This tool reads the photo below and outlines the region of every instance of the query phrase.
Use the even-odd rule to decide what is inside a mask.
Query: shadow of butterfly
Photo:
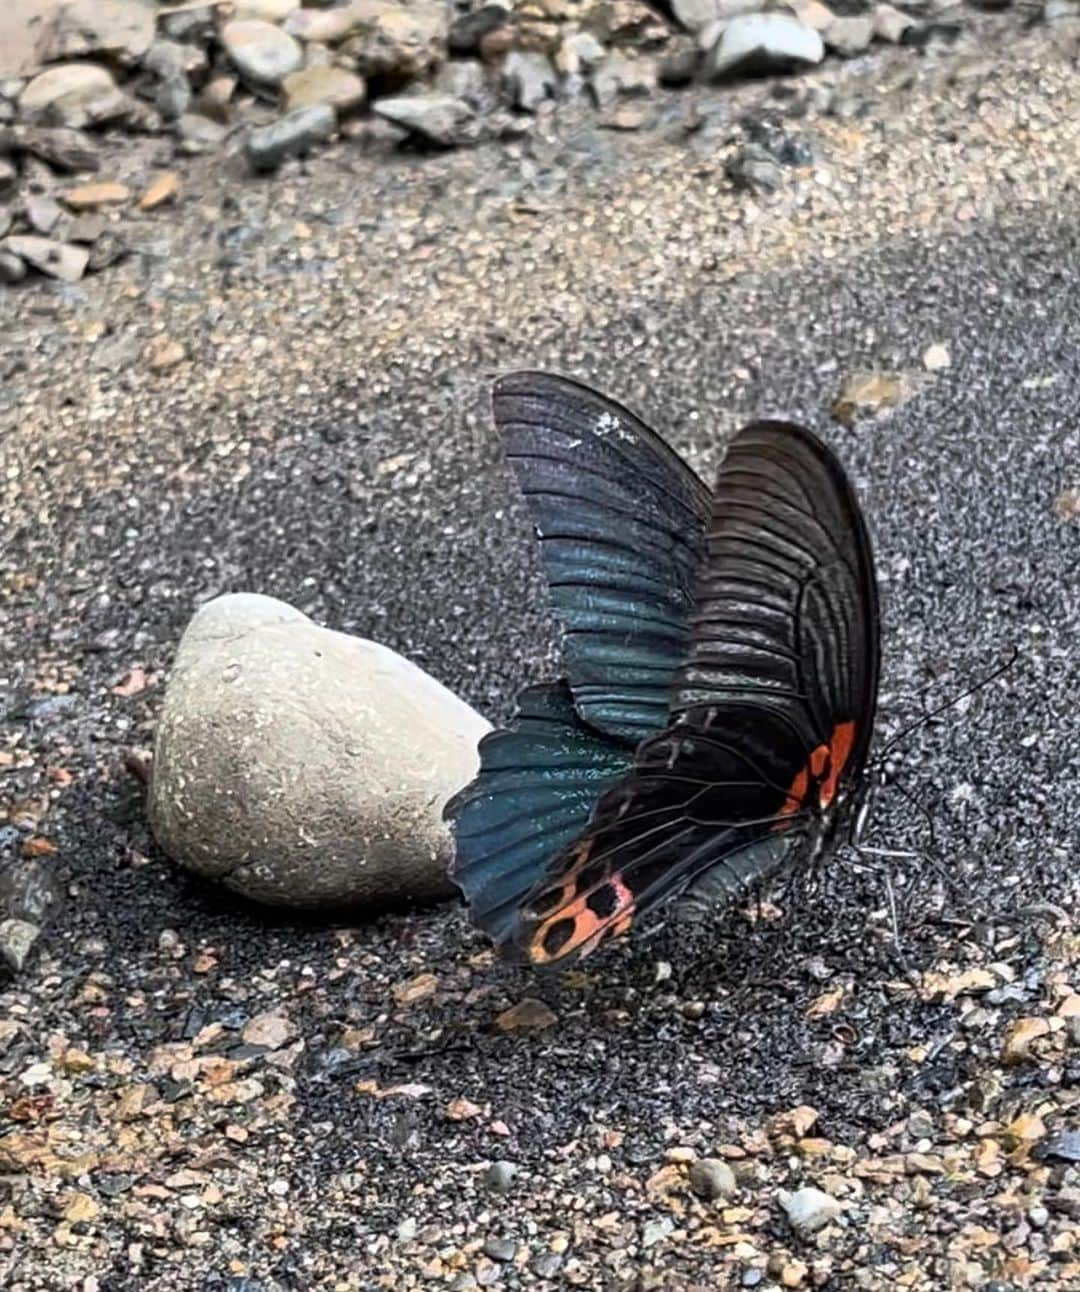
[[[858,806],[875,712],[879,665],[878,599],[869,535],[852,488],[834,454],[808,430],[778,421],[753,422],[733,436],[711,491],[666,444],[631,413],[586,386],[553,375],[525,372],[503,377],[493,387],[494,420],[536,527],[553,608],[563,627],[563,677],[524,690],[510,725],[483,738],[478,775],[445,808],[456,842],[451,874],[466,898],[472,920],[508,959],[540,965],[563,964],[590,953],[675,897],[702,908],[727,905],[796,860],[816,858],[849,832]]]

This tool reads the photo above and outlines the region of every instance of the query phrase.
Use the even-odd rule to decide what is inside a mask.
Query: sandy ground
[[[570,120],[526,143],[427,159],[358,159],[345,146],[273,181],[242,181],[229,166],[193,163],[179,208],[144,220],[128,261],[75,289],[39,287],[0,296],[0,631],[11,765],[0,769],[9,851],[31,831],[57,845],[65,904],[42,948],[0,997],[0,1270],[11,1289],[573,1286],[592,1288],[1078,1286],[1077,1064],[1076,811],[1080,510],[1080,231],[1076,60],[1046,36],[1010,31],[991,57],[971,49],[921,60],[902,50],[838,71],[846,114],[785,123],[812,140],[819,160],[764,199],[733,192],[723,175],[739,111],[766,103],[768,88],[663,99],[652,131],[622,137]],[[564,980],[537,980],[495,965],[458,909],[388,915],[364,927],[330,928],[266,918],[182,877],[154,850],[122,751],[148,745],[174,643],[196,604],[224,590],[283,596],[325,624],[375,637],[406,653],[495,719],[550,660],[551,641],[525,521],[498,463],[484,404],[490,374],[523,363],[591,378],[652,421],[707,474],[728,432],[753,414],[793,415],[818,428],[851,464],[875,532],[884,598],[883,742],[942,692],[965,688],[1016,649],[1012,670],[903,743],[899,789],[880,797],[874,842],[920,854],[891,872],[901,907],[903,964],[891,950],[882,876],[839,861],[812,891],[778,893],[769,920],[732,917],[695,939],[673,926]],[[897,377],[900,404],[844,427],[830,413],[850,374],[868,369]],[[842,1214],[813,1236],[791,1229],[779,1193],[813,1184],[841,1202]],[[709,1201],[692,1160],[727,1161],[737,1191]],[[543,1000],[542,1027],[508,1031],[496,1020],[523,997]],[[160,335],[182,347],[182,360],[157,372],[146,349]],[[137,664],[152,678],[137,695],[115,693]],[[940,344],[949,365],[930,372],[923,356]],[[124,177],[154,157],[116,157]]]

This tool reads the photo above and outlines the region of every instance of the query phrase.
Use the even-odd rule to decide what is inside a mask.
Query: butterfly
[[[852,486],[831,449],[794,423],[757,420],[731,438],[712,491],[668,445],[629,411],[586,386],[555,375],[522,371],[497,380],[492,396],[495,424],[535,526],[554,613],[563,627],[563,677],[524,689],[510,724],[483,737],[478,775],[445,806],[456,846],[450,874],[465,896],[472,920],[510,961],[562,966],[591,953],[676,897],[703,908],[727,905],[795,861],[822,856],[851,829],[863,797],[863,775],[873,730],[880,659],[878,596],[870,538]]]

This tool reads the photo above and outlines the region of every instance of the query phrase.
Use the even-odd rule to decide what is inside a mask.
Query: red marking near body
[[[787,817],[807,807],[807,797],[812,785],[817,787],[819,809],[826,809],[835,798],[842,773],[854,746],[857,726],[854,720],[835,724],[828,744],[820,745],[812,751],[806,764],[794,777],[778,816]]]

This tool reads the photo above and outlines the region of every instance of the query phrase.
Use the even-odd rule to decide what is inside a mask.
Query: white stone
[[[84,274],[89,258],[89,249],[33,235],[10,236],[0,245],[0,249],[12,253],[49,276],[71,283],[79,281]]]
[[[736,16],[725,25],[709,57],[709,69],[712,76],[719,77],[733,73],[769,71],[820,63],[824,57],[824,45],[820,33],[793,17],[776,12]]]
[[[382,645],[319,627],[296,609],[266,596],[238,594],[220,597],[199,609],[183,635],[169,680],[157,732],[148,808],[151,827],[164,850],[182,865],[259,902],[310,909],[374,909],[389,902],[436,899],[452,892],[445,871],[453,847],[441,814],[444,803],[476,774],[478,743],[490,725],[427,673]]]
[[[804,1234],[814,1233],[842,1213],[843,1207],[839,1201],[821,1190],[808,1186],[791,1193],[780,1191],[778,1197],[792,1227]]]

